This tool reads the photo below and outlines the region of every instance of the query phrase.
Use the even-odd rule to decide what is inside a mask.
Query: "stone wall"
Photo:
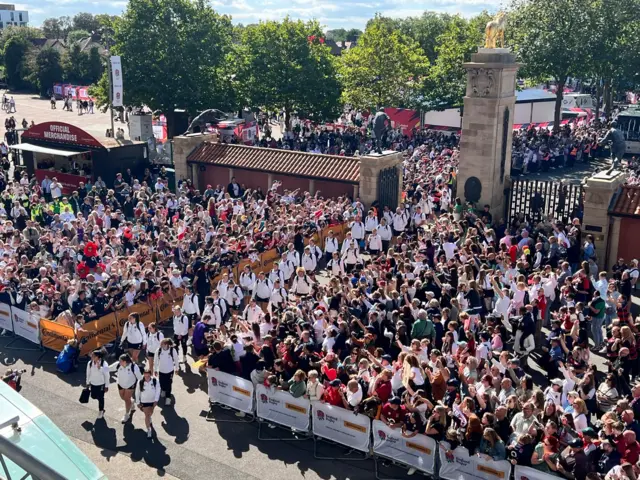
[[[402,167],[403,157],[400,152],[390,151],[384,151],[382,155],[374,154],[360,157],[360,181],[357,196],[359,196],[365,207],[369,207],[374,201],[378,200],[378,178],[381,171],[387,168],[392,167],[397,168],[399,173],[398,204],[400,203],[402,191],[402,178],[403,174]]]
[[[218,142],[218,135],[214,133],[210,134],[200,134],[184,136],[177,136],[173,138],[173,157],[176,179],[176,183],[180,180],[190,179],[196,186],[198,177],[197,172],[193,174],[190,168],[187,164],[187,156],[198,146],[205,141],[214,142]]]

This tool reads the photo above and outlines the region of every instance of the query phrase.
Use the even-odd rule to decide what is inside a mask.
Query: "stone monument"
[[[462,129],[460,147],[460,160],[457,181],[457,196],[463,200],[477,203],[480,207],[490,205],[493,217],[496,221],[505,217],[505,193],[509,186],[511,161],[512,131],[516,98],[515,93],[517,72],[520,67],[510,49],[504,48],[503,37],[506,17],[500,12],[495,19],[487,24],[485,48],[480,48],[464,66],[467,71],[467,83],[462,122]]]

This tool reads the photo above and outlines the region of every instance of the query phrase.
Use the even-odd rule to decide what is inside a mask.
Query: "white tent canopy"
[[[28,151],[39,153],[43,153],[47,154],[60,156],[69,157],[82,154],[87,152],[70,151],[44,147],[27,143],[21,143],[10,146],[10,148],[17,150]]]

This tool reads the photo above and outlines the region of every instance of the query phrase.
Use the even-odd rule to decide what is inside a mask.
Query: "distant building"
[[[104,57],[108,55],[107,51],[102,44],[97,41],[94,37],[91,36],[80,39],[75,43],[79,46],[81,51],[85,53],[89,53],[92,48],[97,48],[100,55]]]
[[[62,55],[66,50],[66,45],[64,40],[58,39],[54,39],[36,38],[34,39],[30,39],[30,41],[34,47],[35,47],[39,50],[45,48],[51,48],[57,51]]]
[[[15,10],[15,5],[11,4],[0,4],[0,30],[1,30],[9,26],[28,26],[28,12],[23,10]]]

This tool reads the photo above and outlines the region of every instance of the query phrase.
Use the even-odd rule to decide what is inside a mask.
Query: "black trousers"
[[[184,355],[186,356],[187,354],[187,345],[188,333],[187,335],[183,335],[181,339],[178,338],[178,335],[174,335],[174,341],[176,345],[176,349],[179,354],[179,347],[182,346],[182,350]]]
[[[174,372],[167,373],[163,373],[159,372],[159,380],[161,391],[165,392],[167,397],[170,397],[172,392],[172,385]]]
[[[90,397],[98,401],[99,411],[105,411],[104,399],[105,391],[104,392],[105,386],[103,385],[90,385]]]

